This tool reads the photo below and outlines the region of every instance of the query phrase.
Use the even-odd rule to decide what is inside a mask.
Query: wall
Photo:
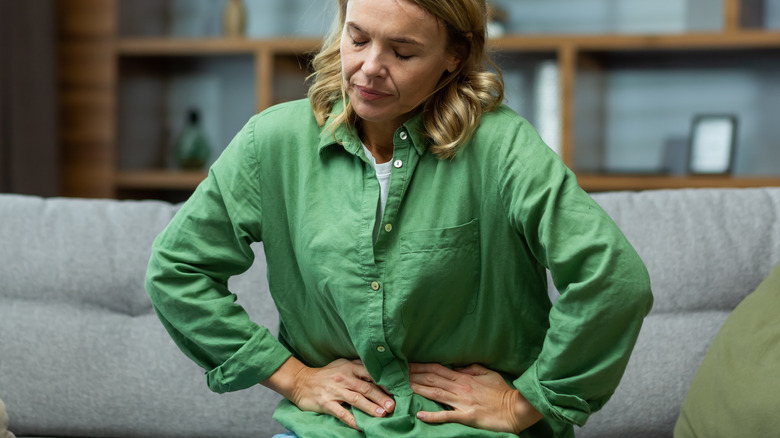
[[[57,143],[56,56],[54,13],[56,3],[49,0],[0,0],[0,191],[47,196],[53,196],[59,194],[59,159]]]

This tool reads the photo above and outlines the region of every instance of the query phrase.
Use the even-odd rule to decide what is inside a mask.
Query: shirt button
[[[404,131],[402,131],[399,135],[400,139],[402,140],[406,140],[408,137],[407,133]]]
[[[401,168],[403,166],[403,162],[400,160],[396,160],[394,163],[394,167],[399,168]]]
[[[371,284],[371,289],[375,291],[378,291],[380,289],[380,285],[377,281],[373,281]]]
[[[387,233],[391,232],[393,228],[392,224],[388,224],[390,223],[386,224],[384,228]]]
[[[386,350],[386,348],[385,347],[380,345],[380,346],[377,347],[377,351],[380,353],[384,353]]]

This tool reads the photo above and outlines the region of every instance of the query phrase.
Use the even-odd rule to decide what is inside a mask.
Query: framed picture
[[[691,174],[728,174],[732,172],[734,159],[737,125],[737,118],[732,115],[697,115],[693,121],[690,142],[690,149],[688,167]]]

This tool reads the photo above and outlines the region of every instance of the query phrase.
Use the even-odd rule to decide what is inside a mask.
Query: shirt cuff
[[[591,414],[590,406],[586,401],[576,395],[562,394],[557,393],[543,384],[538,377],[537,363],[535,363],[518,378],[513,383],[516,389],[538,410],[546,417],[567,423],[583,426]]]
[[[258,331],[234,354],[221,365],[211,370],[206,373],[207,385],[213,392],[222,393],[236,391],[254,386],[270,377],[292,354],[264,327],[260,327]]]

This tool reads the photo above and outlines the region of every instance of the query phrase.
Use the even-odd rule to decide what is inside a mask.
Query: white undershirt
[[[385,163],[378,164],[369,149],[363,144],[364,153],[374,167],[380,188],[380,196],[378,205],[374,231],[374,241],[376,241],[380,228],[382,219],[386,204],[389,188],[390,179],[392,168],[392,160]]]

